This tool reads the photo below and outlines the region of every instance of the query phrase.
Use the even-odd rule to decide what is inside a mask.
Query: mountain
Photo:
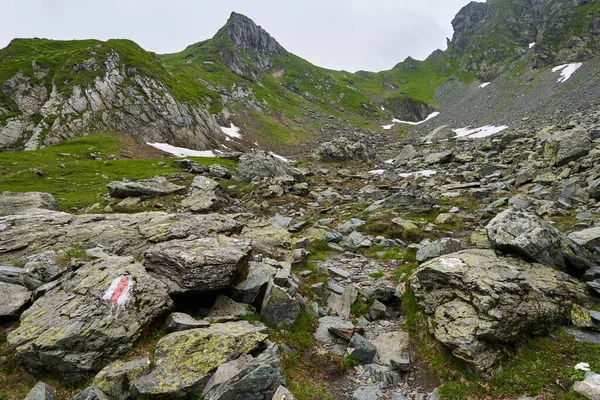
[[[213,38],[193,44],[176,54],[156,55],[127,40],[56,41],[44,39],[16,39],[0,52],[0,149],[33,149],[72,137],[100,131],[120,131],[143,141],[163,142],[195,149],[240,149],[258,145],[283,152],[300,151],[304,144],[349,131],[373,132],[393,118],[409,121],[420,121],[435,110],[452,110],[455,121],[463,111],[452,106],[478,96],[472,89],[485,81],[505,81],[507,75],[516,75],[519,88],[534,87],[550,67],[562,63],[590,60],[598,53],[598,34],[600,30],[600,4],[585,0],[489,0],[485,3],[473,2],[461,9],[452,22],[455,31],[446,51],[436,50],[424,62],[408,58],[388,71],[351,73],[318,67],[286,50],[269,33],[245,16],[234,12]],[[222,128],[232,123],[241,128],[243,139],[233,139],[224,135]],[[489,120],[492,114],[483,112],[476,118],[467,117],[468,123]],[[538,97],[545,99],[557,96],[551,91]],[[508,107],[505,113],[496,118],[513,114]],[[510,91],[500,103],[515,94]]]

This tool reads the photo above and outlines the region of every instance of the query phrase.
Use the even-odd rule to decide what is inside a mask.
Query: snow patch
[[[418,122],[404,121],[393,118],[392,121],[394,123],[401,123],[411,125],[418,125],[423,123],[439,115],[441,113],[439,112],[434,112],[430,114],[423,120]]]
[[[382,175],[386,172],[385,171],[384,169],[378,169],[376,170],[368,171],[369,174],[374,175]]]
[[[394,125],[395,124],[391,124],[389,125],[385,125],[381,127],[385,130],[391,130],[391,129]]]
[[[288,163],[290,162],[290,160],[273,152],[269,152],[269,154],[276,158],[280,159],[280,160],[285,162]]]
[[[575,365],[574,369],[577,370],[586,371],[590,371],[590,367],[589,363],[586,363],[582,362]]]
[[[157,143],[147,142],[146,144],[170,154],[174,155],[177,157],[185,157],[189,156],[202,157],[216,157],[216,155],[213,151],[209,150],[204,151],[200,151],[179,147],[173,146],[169,144],[165,143]]]
[[[454,129],[452,130],[456,133],[456,137],[468,137],[472,139],[483,138],[493,135],[502,131],[509,127],[505,125],[501,126],[496,126],[488,125],[481,127],[472,129],[468,128],[464,128]]]
[[[231,138],[241,139],[243,137],[240,133],[240,128],[235,126],[232,122],[229,128],[225,127],[221,127],[221,129],[225,135],[226,135]]]
[[[492,83],[490,82],[484,82],[486,83],[481,83],[483,84],[479,85],[479,88],[484,88],[490,84]]]
[[[384,161],[386,162],[384,163],[388,164],[392,164],[394,161],[394,159],[389,159]]]
[[[534,47],[536,44],[535,42],[531,42],[533,43],[529,43],[529,47],[530,49]]]
[[[381,110],[384,111],[385,111],[385,109],[382,105],[381,107]]]
[[[457,258],[440,258],[439,261],[443,266],[451,268],[457,268],[455,267],[465,266],[465,265],[462,260],[461,260]]]
[[[422,176],[427,177],[433,176],[433,175],[437,174],[437,171],[433,170],[421,170],[419,171],[407,173],[399,173],[398,176],[401,177],[405,178]]]
[[[553,73],[559,71],[561,71],[561,75],[557,81],[557,83],[562,83],[569,79],[573,74],[578,69],[582,66],[582,63],[573,63],[569,64],[564,64],[553,68],[552,71]]]

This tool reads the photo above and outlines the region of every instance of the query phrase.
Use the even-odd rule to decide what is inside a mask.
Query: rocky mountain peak
[[[488,4],[472,1],[460,10],[451,22],[454,30],[454,34],[452,40],[454,42],[458,42],[463,35],[476,29],[485,19],[488,14]]]
[[[249,18],[241,14],[232,12],[227,23],[219,33],[223,34],[238,48],[246,50],[255,51],[263,55],[268,55],[280,53],[284,53],[285,49],[267,32],[261,27],[256,24]]]

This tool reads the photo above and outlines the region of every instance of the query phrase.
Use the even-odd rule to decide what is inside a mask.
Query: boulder
[[[589,371],[585,373],[584,380],[575,382],[573,386],[573,390],[578,393],[586,397],[591,400],[596,400],[600,399],[600,374],[593,372]]]
[[[319,319],[318,324],[317,330],[314,334],[315,339],[320,342],[327,344],[334,344],[338,342],[338,338],[329,331],[333,328],[338,329],[354,329],[354,325],[350,321],[343,319],[339,317],[331,316],[326,316]]]
[[[144,264],[149,273],[165,283],[168,287],[170,293],[203,292],[209,292],[224,289],[230,286],[238,276],[245,274],[251,249],[249,240],[237,239],[219,235],[219,237],[182,240],[174,240],[157,244],[149,249],[144,254],[145,260]]]
[[[407,164],[415,158],[418,154],[413,146],[409,144],[402,149],[399,155],[394,158],[392,164],[395,168],[403,166]]]
[[[421,262],[437,257],[447,254],[459,251],[461,249],[461,245],[459,241],[451,238],[444,238],[439,240],[422,244],[419,248],[416,254],[416,260]]]
[[[532,260],[546,264],[573,275],[580,276],[588,269],[598,265],[599,261],[595,255],[538,217],[520,209],[508,209],[496,216],[486,227],[488,236],[493,247],[503,252],[520,254]]]
[[[430,134],[425,137],[425,141],[430,141],[434,143],[456,137],[456,133],[453,131],[449,125],[442,125],[433,130]]]
[[[278,286],[273,283],[270,283],[267,288],[261,309],[261,320],[270,326],[279,329],[290,329],[294,324],[300,313],[300,306],[297,300],[289,295],[285,289]]]
[[[350,341],[348,351],[350,355],[356,358],[365,364],[370,364],[376,356],[377,349],[374,345],[358,333],[354,333]]]
[[[586,155],[591,149],[591,141],[589,132],[582,128],[578,128],[567,131],[560,132],[550,135],[546,140],[544,144],[544,156],[552,162],[556,166],[565,165],[571,161],[576,160]]]
[[[361,387],[355,390],[352,396],[352,400],[378,400],[383,393],[379,386],[364,386],[366,387]]]
[[[35,208],[39,209],[58,210],[58,206],[57,202],[51,194],[38,192],[0,192],[0,216],[4,216],[19,213],[26,210]]]
[[[20,313],[31,299],[31,292],[26,288],[19,285],[8,283],[0,282],[0,319],[11,317],[18,317]]]
[[[499,257],[493,250],[477,250],[473,249],[455,253],[428,261],[420,266],[410,280],[419,307],[427,317],[429,329],[436,339],[448,347],[456,357],[460,358],[481,374],[487,375],[499,369],[511,354],[511,348],[523,335],[544,333],[549,326],[566,321],[570,314],[572,303],[582,303],[586,292],[582,284],[564,273],[553,268],[540,264],[528,262],[518,258]]]
[[[133,257],[110,257],[83,266],[39,299],[26,311],[22,314],[20,326],[8,334],[8,342],[15,350],[17,358],[30,370],[48,370],[70,381],[79,380],[91,372],[100,369],[126,352],[140,335],[143,329],[173,306],[164,284],[148,275],[141,264],[135,261]]]
[[[25,400],[54,400],[56,397],[56,393],[53,388],[44,383],[40,381],[35,385],[26,397]]]
[[[212,177],[220,179],[231,179],[232,175],[230,171],[225,167],[219,164],[213,164],[208,167],[209,173]]]
[[[128,400],[136,398],[136,392],[133,384],[135,379],[145,375],[150,372],[150,360],[146,357],[140,357],[128,362],[120,361],[116,361],[103,368],[95,377],[92,384],[102,391],[106,395],[115,400]]]
[[[222,295],[218,295],[214,305],[211,310],[207,316],[207,318],[232,317],[242,317],[246,315],[251,314],[256,311],[255,308],[250,305],[236,302],[228,297]]]
[[[27,261],[23,268],[29,275],[42,282],[50,282],[64,271],[58,266],[57,260],[58,256],[55,251],[50,250],[41,253],[32,255],[27,257]]]
[[[211,324],[209,322],[202,320],[198,320],[187,314],[179,312],[174,312],[169,315],[165,324],[165,329],[167,333],[178,332],[191,329],[207,327]]]
[[[429,195],[419,192],[399,192],[375,202],[367,208],[367,212],[372,212],[381,208],[392,210],[400,210],[404,213],[416,214],[430,210],[435,202]]]
[[[241,236],[248,239],[252,239],[252,247],[260,252],[268,251],[274,249],[291,249],[292,237],[290,233],[286,229],[273,225],[271,221],[265,220],[267,221],[253,221],[249,223],[243,228]]]
[[[271,400],[296,400],[294,396],[290,393],[288,389],[287,389],[283,386],[279,386]]]
[[[235,301],[260,307],[262,303],[267,286],[272,280],[277,271],[274,267],[262,262],[250,262],[246,279],[229,289],[229,296]]]
[[[447,150],[449,151],[445,151],[437,153],[433,153],[429,154],[425,157],[424,162],[427,164],[443,164],[451,162],[454,155],[454,154],[452,150]]]
[[[334,140],[322,143],[311,155],[312,160],[327,162],[336,161],[353,160],[372,161],[377,157],[373,150],[362,138],[358,137],[354,139],[350,139],[342,136],[334,139]]]
[[[107,184],[107,187],[110,197],[116,198],[139,197],[144,197],[148,198],[164,196],[174,194],[183,194],[186,192],[186,188],[182,186],[176,185],[168,181],[165,177],[157,176],[146,180],[132,181],[125,180],[121,181],[114,181]]]
[[[249,355],[243,355],[236,359],[220,365],[208,382],[202,394],[203,400],[230,400],[237,399],[260,400],[271,400],[284,380],[280,373],[280,359],[278,345],[270,344],[266,350],[256,357]]]
[[[183,396],[192,391],[202,391],[214,371],[221,365],[241,355],[248,354],[257,349],[262,342],[267,338],[266,327],[253,325],[245,321],[239,321],[220,324],[214,324],[207,328],[201,328],[172,333],[164,337],[156,344],[155,359],[155,367],[149,374],[135,380],[134,386],[142,396],[171,398]]]
[[[0,282],[23,286],[30,290],[34,290],[41,286],[43,283],[30,274],[28,272],[25,268],[20,268],[9,266],[0,266]]]
[[[330,294],[327,300],[327,306],[329,309],[329,314],[338,316],[347,319],[349,318],[351,311],[351,306],[356,300],[358,296],[359,292],[355,287],[351,286],[342,289],[342,294]]]
[[[391,332],[380,333],[371,343],[377,348],[377,352],[374,362],[384,365],[392,365],[392,363],[400,363],[409,344],[409,333],[402,331],[395,331]]]
[[[185,210],[198,213],[204,213],[218,210],[229,204],[229,198],[219,183],[209,178],[202,176],[195,176],[191,185],[188,196],[182,201],[181,205]]]
[[[110,400],[101,390],[94,386],[90,386],[81,392],[72,397],[71,396],[71,400]]]
[[[264,151],[253,149],[241,156],[233,178],[243,182],[250,182],[258,178],[272,178],[282,176],[292,176],[296,182],[305,182],[306,180],[303,174],[291,167],[284,161]]]
[[[568,238],[583,246],[589,250],[593,252],[596,247],[600,247],[600,227],[595,227],[586,229],[569,234]]]

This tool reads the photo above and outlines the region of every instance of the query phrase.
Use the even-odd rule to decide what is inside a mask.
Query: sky
[[[287,50],[317,65],[331,69],[351,71],[363,70],[376,71],[389,69],[409,56],[422,60],[436,49],[446,49],[446,38],[452,36],[451,19],[469,0],[305,0],[290,2],[283,0],[43,0],[0,0],[0,48],[5,47],[14,38],[29,38],[34,37],[65,40],[76,39],[97,39],[124,38],[133,40],[145,49],[161,54],[181,51],[190,44],[210,38],[223,26],[232,11],[244,14],[271,34]]]

